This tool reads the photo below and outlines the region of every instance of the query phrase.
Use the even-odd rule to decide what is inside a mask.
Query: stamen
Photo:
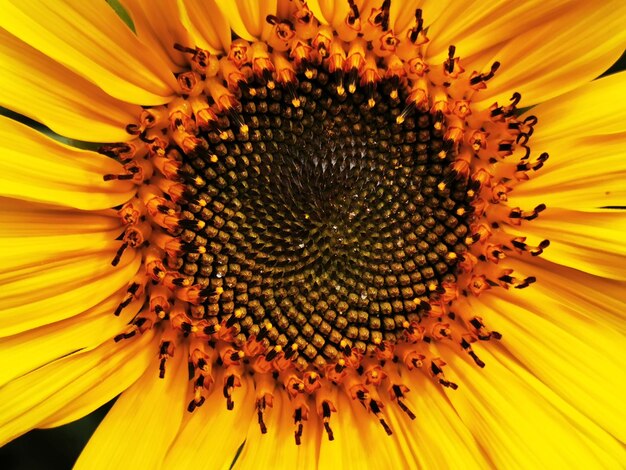
[[[113,266],[117,266],[121,260],[123,254],[128,247],[130,243],[126,242],[125,242],[120,245],[120,247],[117,251],[115,256],[111,262],[112,267]]]
[[[257,410],[257,414],[258,422],[262,434],[266,434],[267,433],[267,429],[266,425],[264,421],[264,415],[266,407],[266,399],[267,398],[263,397],[259,400],[258,399],[256,404]]]
[[[166,369],[166,363],[167,359],[172,357],[174,353],[174,343],[169,340],[162,340],[159,347],[159,357],[160,361],[159,366],[159,378],[163,379],[165,377]]]
[[[227,401],[227,409],[230,410],[234,409],[234,402],[232,399],[232,393],[235,387],[241,386],[241,383],[238,377],[234,374],[230,374],[225,377],[224,381],[223,394]]]
[[[301,440],[303,432],[303,422],[302,424],[303,416],[303,410],[301,407],[297,407],[294,413],[294,421],[295,429],[294,433],[295,441],[296,445],[301,445]]]
[[[323,425],[327,434],[329,441],[334,441],[334,434],[330,425],[331,407],[328,401],[324,401],[322,404],[322,411]]]

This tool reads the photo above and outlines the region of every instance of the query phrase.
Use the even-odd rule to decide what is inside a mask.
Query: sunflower
[[[61,137],[99,145],[69,146],[5,116],[0,119],[2,223],[0,355],[0,442],[5,443],[34,428],[51,428],[77,419],[120,395],[80,456],[76,468],[230,468],[265,468],[619,468],[625,463],[624,364],[626,289],[625,155],[626,129],[625,74],[594,80],[620,56],[626,39],[624,2],[465,2],[365,0],[204,0],[122,1],[134,25],[132,31],[105,1],[2,1],[0,20],[0,105],[45,125]]]

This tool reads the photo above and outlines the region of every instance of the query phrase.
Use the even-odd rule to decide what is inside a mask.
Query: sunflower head
[[[510,251],[536,256],[548,245],[547,239],[535,247],[500,230],[500,223],[514,224],[537,217],[545,204],[529,211],[506,206],[509,191],[544,164],[547,154],[532,158],[529,143],[537,118],[519,118],[516,109],[522,95],[514,93],[509,103],[478,112],[471,103],[494,77],[501,63],[495,61],[486,73],[466,74],[453,44],[440,64],[427,62],[420,50],[428,41],[421,9],[416,8],[412,25],[399,35],[390,29],[390,1],[368,11],[350,1],[344,22],[324,25],[305,4],[295,2],[288,17],[266,16],[267,35],[260,42],[237,38],[223,56],[190,44],[171,45],[188,59],[188,67],[177,74],[179,95],[165,106],[144,108],[136,123],[125,127],[136,140],[102,147],[101,152],[123,162],[125,173],[104,175],[105,180],[134,181],[138,194],[118,210],[125,228],[123,242],[111,264],[117,265],[128,248],[141,251],[144,267],[130,285],[126,299],[115,309],[118,316],[133,299],[145,297],[148,302],[116,340],[127,339],[152,327],[165,329],[159,350],[161,377],[179,342],[187,345],[193,390],[189,412],[202,405],[214,382],[214,368],[221,368],[223,393],[231,410],[233,390],[247,373],[284,389],[293,404],[296,442],[300,444],[309,398],[315,401],[329,438],[334,437],[329,423],[335,389],[362,403],[391,435],[378,394],[386,393],[411,420],[416,416],[402,400],[408,389],[401,377],[405,370],[421,369],[445,387],[458,388],[443,375],[444,361],[432,346],[441,342],[470,357],[480,368],[485,366],[470,344],[501,336],[489,330],[478,315],[458,305],[457,299],[498,287],[523,289],[535,281],[535,277],[516,277],[505,261]],[[263,418],[271,391],[259,387],[256,403],[261,431],[267,431]]]
[[[234,2],[185,0],[156,2],[124,1],[137,31],[134,36],[107,7],[69,1],[76,23],[45,10],[70,33],[49,34],[24,6],[10,6],[12,21],[2,22],[0,56],[13,60],[24,79],[37,80],[30,71],[41,67],[57,91],[43,95],[43,80],[33,87],[43,122],[102,143],[97,153],[53,147],[67,161],[74,157],[79,170],[66,181],[53,166],[50,189],[30,192],[11,183],[1,194],[88,210],[109,221],[104,235],[89,237],[106,257],[106,274],[98,274],[116,287],[113,292],[84,289],[78,297],[107,313],[100,346],[81,344],[63,354],[103,354],[113,377],[121,377],[142,393],[120,400],[120,417],[138,406],[148,421],[153,415],[141,403],[155,395],[167,415],[155,464],[168,452],[170,464],[203,438],[231,442],[224,449],[235,449],[242,441],[210,433],[253,420],[254,432],[294,441],[285,452],[326,455],[329,445],[377,449],[373,459],[394,466],[415,466],[410,457],[383,450],[406,447],[419,455],[413,433],[438,448],[455,449],[451,435],[463,436],[477,450],[490,444],[481,417],[498,427],[508,401],[488,371],[491,365],[515,382],[532,366],[543,381],[562,387],[537,358],[538,343],[551,350],[555,327],[531,315],[536,297],[555,310],[549,273],[567,264],[584,243],[550,218],[561,202],[540,181],[553,146],[558,154],[573,131],[549,124],[569,111],[520,110],[559,93],[537,82],[535,75],[566,75],[537,38],[556,36],[544,18],[560,18],[564,38],[589,11],[581,5],[569,9],[559,3],[476,5],[475,17],[454,5],[444,8],[434,2],[375,0]],[[559,66],[571,72],[571,89],[589,73],[570,52]],[[570,339],[566,349],[589,366],[588,349]],[[593,62],[604,63],[617,46],[593,49]],[[92,119],[61,119],[48,109],[68,109]],[[130,49],[99,47],[100,32]],[[579,181],[569,181],[558,190],[579,198]],[[76,75],[77,93],[90,96],[94,103],[74,100],[69,84]],[[547,114],[548,129],[560,137],[551,142],[541,131]],[[457,413],[472,426],[472,433],[458,428]],[[83,393],[106,396],[99,383]],[[51,414],[43,424],[56,425],[65,417]],[[615,311],[616,306],[607,299],[596,304]],[[460,463],[438,451],[439,461]],[[511,401],[520,398],[519,388],[511,387]],[[445,425],[430,417],[441,410]],[[15,73],[0,86],[19,82]],[[51,321],[70,320],[52,312]],[[111,351],[123,351],[113,365]],[[356,426],[362,441],[350,439]],[[593,273],[616,273],[603,266]],[[65,54],[69,43],[78,55]],[[15,142],[37,140],[30,134]],[[79,274],[97,269],[89,264]],[[592,251],[600,243],[591,236]]]

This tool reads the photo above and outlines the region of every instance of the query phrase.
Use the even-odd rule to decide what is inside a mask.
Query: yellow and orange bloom
[[[76,468],[229,468],[241,446],[234,468],[620,468],[626,460],[624,352],[626,297],[626,175],[625,73],[594,80],[620,56],[626,42],[624,2],[447,2],[412,0],[122,1],[134,24],[133,32],[105,2],[4,1],[0,2],[0,105],[42,123],[60,136],[99,144],[97,152],[68,146],[6,117],[0,119],[0,186],[2,231],[0,337],[0,442],[5,443],[31,429],[57,426],[75,420],[122,393],[80,457]]]

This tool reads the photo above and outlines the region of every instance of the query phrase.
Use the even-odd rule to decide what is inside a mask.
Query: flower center
[[[320,367],[337,359],[342,341],[370,353],[382,340],[396,342],[408,322],[419,321],[433,296],[439,295],[445,284],[455,283],[454,269],[459,255],[464,253],[471,199],[467,194],[467,180],[457,180],[451,167],[455,154],[444,150],[444,118],[421,112],[396,123],[408,94],[403,88],[395,99],[390,98],[392,84],[388,79],[369,92],[358,85],[351,92],[338,94],[336,81],[320,66],[296,77],[297,89],[253,79],[246,83],[237,117],[218,116],[215,129],[195,135],[201,142],[182,156],[180,172],[190,202],[180,202],[184,230],[178,235],[186,245],[177,267],[181,277],[208,294],[219,289],[222,294],[208,297],[196,306],[195,313],[221,323],[235,316],[229,323],[238,345],[257,335],[268,320],[277,326],[268,336],[270,346],[288,349],[295,345],[301,353],[294,359],[302,369],[311,361]]]
[[[549,244],[547,240],[534,247],[506,230],[536,218],[545,206],[527,210],[507,207],[507,194],[544,164],[547,154],[532,157],[528,143],[537,119],[517,117],[518,93],[507,104],[476,111],[471,100],[493,78],[500,64],[466,77],[453,45],[442,64],[427,64],[421,48],[427,41],[420,9],[415,11],[415,24],[398,38],[390,28],[389,1],[366,15],[351,2],[345,21],[333,27],[319,24],[305,4],[299,4],[290,21],[269,16],[272,33],[265,43],[235,40],[224,57],[176,44],[175,48],[189,55],[190,70],[177,75],[181,94],[165,106],[145,109],[137,122],[127,126],[132,142],[104,146],[101,151],[124,162],[125,174],[104,176],[108,180],[134,180],[138,195],[118,210],[124,227],[123,241],[112,264],[116,267],[127,249],[141,250],[144,267],[129,284],[127,295],[115,311],[117,316],[135,299],[146,299],[145,305],[115,341],[126,340],[157,326],[162,333],[159,351],[161,377],[165,376],[167,360],[180,349],[187,354],[193,389],[189,412],[202,405],[218,379],[229,410],[234,406],[233,393],[245,378],[252,377],[260,429],[266,433],[264,418],[277,390],[286,393],[294,410],[295,440],[299,444],[310,407],[316,410],[330,440],[334,437],[329,423],[339,390],[360,403],[377,418],[386,433],[393,433],[384,416],[382,392],[412,420],[416,417],[404,401],[409,390],[401,376],[420,369],[444,387],[457,388],[446,376],[436,343],[444,343],[484,368],[471,343],[502,337],[489,329],[467,299],[496,287],[522,289],[535,282],[535,277],[519,277],[506,265],[509,254],[538,256]]]

